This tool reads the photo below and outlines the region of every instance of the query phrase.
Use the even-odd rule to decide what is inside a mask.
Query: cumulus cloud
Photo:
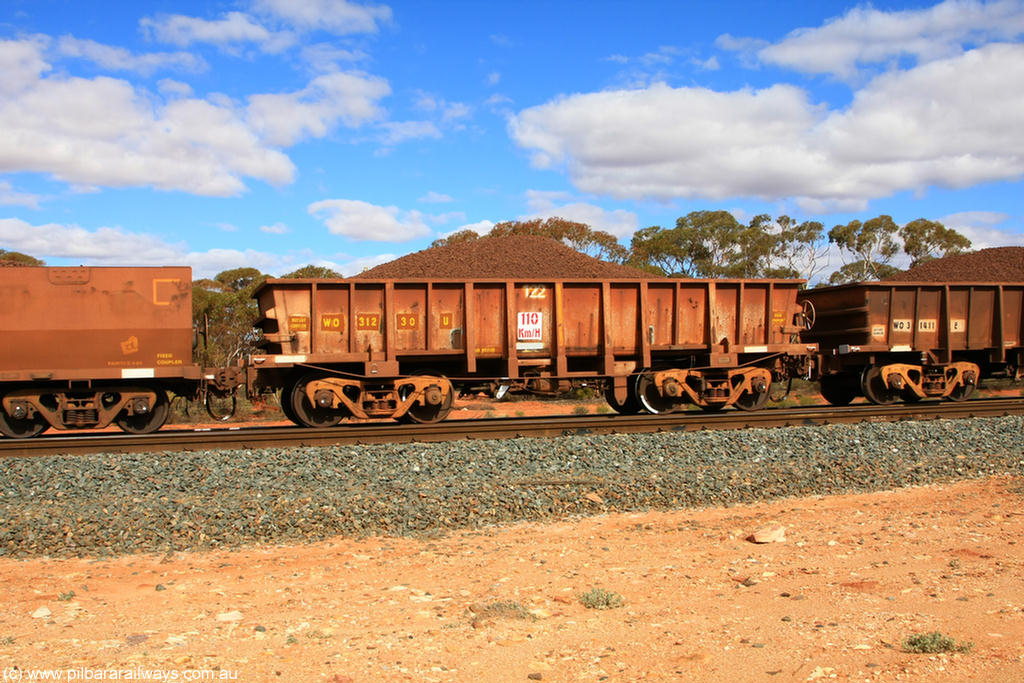
[[[906,190],[920,190],[930,185],[957,188],[988,181],[1016,179],[1024,173],[1024,136],[1020,135],[1016,112],[1024,111],[1024,45],[992,44],[954,57],[879,76],[856,93],[849,107],[833,110],[811,101],[805,91],[790,84],[722,93],[702,88],[673,88],[659,83],[643,89],[610,91],[569,96],[521,111],[510,120],[509,132],[519,145],[531,151],[535,167],[566,169],[576,186],[586,192],[620,198],[706,198],[751,197],[849,205]]]
[[[264,52],[272,54],[279,53],[300,43],[301,34],[318,29],[336,35],[377,32],[380,24],[391,23],[392,12],[388,6],[359,5],[342,0],[252,0],[251,5],[252,13],[237,11],[227,12],[215,20],[178,14],[166,14],[143,18],[140,22],[141,28],[151,39],[183,47],[201,43],[216,45],[225,50],[232,50],[246,44],[253,44]]]
[[[49,40],[42,36],[38,36],[21,40],[0,40],[0,73],[4,74],[0,81],[0,97],[21,92],[33,86],[41,77],[53,67],[43,59],[43,52]]]
[[[134,54],[123,48],[101,44],[93,40],[79,39],[66,34],[57,41],[57,52],[63,56],[86,59],[106,69],[118,71],[130,71],[148,75],[158,70],[170,68],[194,72],[204,70],[207,66],[204,60],[188,52],[164,52],[140,54]]]
[[[259,228],[260,231],[267,234],[275,234],[280,235],[287,234],[290,230],[286,224],[278,222],[271,225],[266,225]]]
[[[254,95],[249,97],[247,120],[271,145],[289,146],[306,136],[323,137],[339,121],[350,127],[356,127],[382,114],[378,101],[391,92],[386,79],[357,72],[337,72],[318,76],[304,89],[291,93]]]
[[[381,143],[388,146],[392,146],[408,140],[428,138],[437,139],[441,138],[442,134],[435,124],[429,121],[389,121],[380,123],[376,126],[381,132],[377,139]]]
[[[313,203],[307,208],[310,214],[323,220],[331,233],[356,240],[390,242],[402,242],[430,235],[431,231],[420,212],[414,210],[404,211],[394,206],[379,206],[364,201],[344,199],[329,199]]]
[[[242,43],[254,43],[260,45],[263,50],[270,53],[278,53],[296,43],[296,35],[287,31],[271,31],[249,15],[238,11],[226,13],[221,19],[210,20],[177,14],[142,18],[139,25],[152,39],[181,47],[187,47],[196,43],[207,43],[224,47],[228,47]]]
[[[455,200],[449,195],[433,191],[429,191],[423,196],[418,199],[419,202],[430,203],[449,203]]]
[[[295,166],[277,147],[289,146],[306,137],[323,137],[340,125],[356,127],[380,115],[378,101],[391,91],[385,79],[356,72],[337,72],[316,77],[308,86],[296,92],[251,95],[246,107],[223,96],[192,98],[186,85],[173,81],[160,81],[166,99],[124,80],[107,77],[85,78],[45,74],[51,68],[42,55],[46,41],[34,40],[0,41],[0,70],[6,71],[0,87],[0,172],[24,171],[49,173],[58,179],[80,187],[114,187],[143,186],[215,196],[235,196],[245,190],[244,176],[279,185],[292,182]]]
[[[1004,246],[1018,246],[1024,242],[1024,235],[1020,232],[1011,232],[1001,228],[1011,217],[1005,213],[988,211],[969,211],[947,215],[937,219],[947,227],[956,230],[971,240],[973,250]]]
[[[523,220],[534,218],[560,217],[568,220],[586,224],[593,229],[607,232],[617,237],[625,237],[631,235],[638,229],[638,218],[635,213],[619,209],[610,211],[596,205],[583,202],[574,202],[562,203],[556,200],[564,199],[564,193],[550,193],[530,190],[527,194],[528,207],[532,213],[519,218]]]
[[[186,263],[192,265],[195,278],[210,277],[224,270],[246,266],[255,267],[264,272],[276,272],[282,265],[282,257],[253,250],[213,249],[203,252],[189,251],[184,243],[170,243],[154,235],[131,232],[118,227],[104,227],[89,229],[80,226],[51,223],[35,225],[18,218],[2,218],[0,222],[0,241],[7,249],[28,254],[50,263],[65,261],[70,263],[103,266],[153,266]]]
[[[14,189],[10,182],[6,181],[0,180],[0,205],[18,206],[22,206],[30,208],[38,208],[42,197],[34,194],[19,192]]]
[[[338,35],[344,35],[356,33],[377,33],[380,25],[392,22],[392,10],[386,5],[362,5],[341,0],[255,0],[252,5],[255,11],[273,16],[293,26],[306,30],[320,29]]]
[[[888,12],[865,6],[855,7],[842,16],[827,22],[821,27],[796,29],[776,44],[760,46],[756,54],[761,61],[809,73],[831,74],[843,79],[853,79],[863,65],[884,64],[901,57],[911,57],[922,62],[961,54],[964,45],[999,40],[1010,40],[1024,34],[1024,4],[1019,0],[1001,0],[986,3],[975,0],[947,0],[929,8]],[[720,47],[748,48],[750,44],[728,37],[719,40]]]
[[[477,233],[478,235],[483,236],[490,232],[496,224],[492,221],[485,219],[477,222],[462,225],[454,230],[444,234],[441,236],[446,237],[455,233],[467,230],[471,230]]]

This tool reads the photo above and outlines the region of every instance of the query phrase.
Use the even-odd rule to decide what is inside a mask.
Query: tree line
[[[812,281],[830,265],[825,259],[831,245],[835,245],[843,263],[829,278],[828,284],[884,279],[900,271],[891,263],[901,252],[909,256],[910,268],[931,259],[965,251],[972,245],[966,237],[936,221],[920,218],[899,227],[889,215],[835,226],[826,232],[823,224],[816,221],[799,222],[785,215],[775,218],[763,213],[743,224],[728,211],[694,211],[678,219],[674,227],[651,226],[634,232],[628,249],[608,232],[594,230],[585,224],[558,218],[498,223],[487,236],[526,234],[550,237],[589,255],[668,277],[703,278],[801,278]],[[432,246],[444,246],[481,238],[475,231],[465,230],[435,241]]]

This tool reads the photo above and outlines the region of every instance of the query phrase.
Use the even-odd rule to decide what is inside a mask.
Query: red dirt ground
[[[7,671],[38,669],[95,676],[97,671],[159,670],[206,680],[363,682],[384,681],[731,681],[1015,681],[1024,679],[1024,521],[1021,480],[997,479],[872,494],[799,499],[733,508],[603,515],[552,524],[521,524],[431,538],[342,539],[310,545],[97,560],[0,560],[0,661]],[[934,631],[974,645],[969,653],[914,654],[901,651],[901,642],[911,634]],[[622,595],[625,604],[612,610],[587,609],[578,597],[595,587]],[[762,527],[785,527],[785,541],[755,545],[745,537]]]

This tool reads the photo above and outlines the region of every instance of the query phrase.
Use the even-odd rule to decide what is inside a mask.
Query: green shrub
[[[970,651],[973,647],[973,642],[962,642],[958,643],[953,639],[937,631],[929,633],[920,633],[909,636],[902,642],[902,647],[905,652],[928,654],[948,652],[958,652],[965,653]]]
[[[594,588],[589,591],[578,595],[579,602],[589,609],[611,609],[624,606],[625,602],[623,598],[620,594],[600,588]]]

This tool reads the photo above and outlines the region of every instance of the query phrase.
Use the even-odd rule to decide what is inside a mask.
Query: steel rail
[[[840,407],[824,405],[797,408],[711,413],[692,411],[655,415],[574,415],[537,417],[452,420],[429,424],[361,423],[322,429],[291,427],[231,427],[204,429],[167,428],[150,435],[134,435],[118,433],[65,434],[29,439],[0,439],[0,457],[16,457],[58,455],[81,455],[93,453],[188,452],[224,449],[242,449],[446,441],[461,439],[503,439],[523,437],[556,437],[577,434],[602,434],[782,427],[846,423],[991,417],[1024,414],[1024,398],[984,398],[961,402],[927,402],[881,406],[864,404]]]

